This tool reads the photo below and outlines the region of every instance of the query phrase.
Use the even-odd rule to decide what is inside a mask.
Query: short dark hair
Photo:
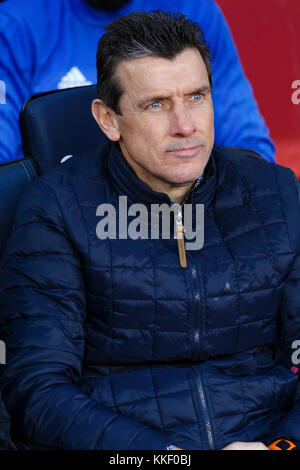
[[[159,10],[147,12],[134,12],[109,24],[104,28],[105,32],[98,42],[97,59],[97,86],[98,96],[104,103],[120,115],[119,99],[123,92],[121,84],[115,72],[118,65],[121,61],[151,56],[173,59],[187,48],[196,48],[200,53],[205,64],[211,88],[212,88],[212,78],[210,58],[210,52],[199,24],[178,13],[174,14]]]

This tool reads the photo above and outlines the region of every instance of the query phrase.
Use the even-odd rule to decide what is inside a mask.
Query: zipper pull
[[[186,253],[185,249],[184,236],[184,227],[182,221],[182,210],[180,206],[179,207],[177,213],[175,217],[176,222],[176,226],[178,245],[178,249],[179,255],[180,265],[182,268],[186,268],[187,266]]]

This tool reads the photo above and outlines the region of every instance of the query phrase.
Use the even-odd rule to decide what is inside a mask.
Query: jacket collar
[[[119,195],[126,195],[130,203],[141,203],[148,205],[156,203],[161,204],[163,203],[172,204],[172,202],[167,194],[153,191],[150,187],[137,177],[123,156],[117,145],[111,142],[107,155],[107,161],[106,163],[111,182]],[[214,148],[204,172],[204,177],[200,183],[193,186],[185,202],[195,204],[203,204],[207,205],[206,210],[213,200],[216,187],[216,164],[214,156]]]

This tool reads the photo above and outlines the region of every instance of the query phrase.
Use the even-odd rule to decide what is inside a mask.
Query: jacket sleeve
[[[11,439],[10,432],[10,419],[6,409],[5,408],[2,398],[1,393],[0,394],[0,450],[16,450],[16,448],[14,444]],[[3,367],[2,363],[0,367]]]
[[[68,236],[57,198],[50,186],[39,178],[30,187],[18,209],[13,231],[8,242],[0,273],[0,287],[1,337],[5,341],[7,350],[6,363],[0,370],[3,396],[12,421],[12,428],[17,438],[25,442],[62,449],[165,449],[169,442],[162,433],[130,419],[102,405],[82,392],[78,385],[84,356],[86,304],[84,279],[80,258]]]
[[[294,174],[292,182],[290,179],[290,186],[291,190],[289,194],[290,197],[286,197],[286,206],[289,201],[289,207],[287,207],[288,218],[291,221],[293,214],[293,224],[289,223],[290,239],[299,246],[298,247],[287,279],[285,285],[279,317],[279,342],[282,354],[283,364],[288,368],[300,369],[300,233],[300,185]],[[294,404],[289,412],[273,429],[270,436],[269,443],[281,438],[289,438],[300,442],[300,385],[298,378],[298,387],[295,397]],[[295,190],[296,192],[296,205],[295,202]]]
[[[209,2],[207,12],[199,21],[200,25],[204,30],[206,39],[212,54],[213,96],[215,115],[215,122],[216,144],[226,146],[248,148],[257,152],[268,160],[274,162],[274,146],[263,118],[259,111],[251,86],[245,75],[230,31],[225,19],[219,7],[213,2]]]

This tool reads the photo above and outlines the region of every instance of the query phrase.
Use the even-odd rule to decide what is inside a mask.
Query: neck
[[[195,182],[188,182],[190,183],[182,184],[183,185],[166,184],[164,189],[162,190],[161,185],[160,188],[157,192],[163,192],[167,194],[172,202],[179,204],[183,202],[186,196],[192,187],[194,183]],[[153,191],[157,190],[153,186],[150,186]]]
[[[118,146],[125,159],[138,178],[150,187],[152,191],[160,193],[164,193],[168,195],[171,201],[178,204],[182,203],[188,193],[192,187],[194,183],[194,181],[182,183],[171,183],[162,179],[151,174],[142,167],[135,162],[128,154],[122,144]]]

